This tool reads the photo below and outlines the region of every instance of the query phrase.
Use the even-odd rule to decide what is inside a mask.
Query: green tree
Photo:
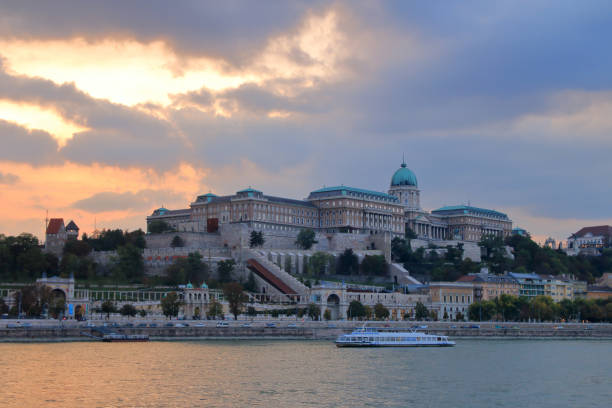
[[[348,275],[357,274],[359,269],[359,262],[357,257],[354,253],[352,249],[348,248],[339,256],[338,262],[337,273],[343,275]]]
[[[308,316],[313,320],[319,320],[319,319],[321,312],[320,307],[314,303],[310,303],[308,306]]]
[[[357,300],[354,300],[350,302],[347,312],[348,318],[351,319],[355,318],[361,320],[361,319],[366,317],[366,311],[364,306],[361,302]]]
[[[304,250],[308,250],[319,241],[315,241],[315,232],[311,229],[307,228],[301,230],[298,234],[295,243],[298,247]]]
[[[227,260],[219,261],[217,265],[217,273],[219,282],[224,283],[229,282],[233,280],[232,273],[234,269],[236,263],[232,258]]]
[[[207,318],[210,319],[222,318],[224,313],[223,314],[223,309],[222,305],[217,301],[218,300],[212,299],[208,306],[207,313]]]
[[[376,318],[380,320],[383,320],[388,318],[390,314],[389,310],[381,303],[377,303],[374,307],[374,313]]]
[[[161,299],[161,306],[164,316],[172,318],[178,316],[179,310],[182,303],[178,296],[176,292],[171,292]]]
[[[236,282],[231,282],[224,285],[223,289],[224,297],[228,301],[229,307],[230,312],[234,315],[235,321],[242,312],[244,304],[248,301],[248,297],[243,293],[243,289],[242,285]]]
[[[140,309],[138,312],[139,316],[143,318],[146,317],[147,313],[147,311],[143,309]]]
[[[253,230],[250,235],[250,239],[249,243],[251,248],[257,247],[261,247],[264,245],[265,241],[263,231],[257,231]]]
[[[362,261],[361,266],[360,264],[362,274],[370,276],[386,276],[388,273],[388,266],[386,261],[383,255],[366,255]]]
[[[415,316],[416,320],[422,320],[428,317],[429,313],[427,308],[422,302],[418,301],[416,304],[415,309]]]
[[[141,249],[130,243],[120,247],[117,250],[117,257],[114,266],[114,276],[120,279],[124,278],[130,281],[136,281],[144,275],[144,262]]]
[[[119,312],[122,316],[135,317],[138,311],[132,304],[124,304],[119,311]]]
[[[110,313],[114,313],[116,312],[116,308],[114,303],[110,300],[107,300],[102,303],[101,308],[102,312],[106,314],[106,315],[107,320],[110,316]]]
[[[292,261],[290,256],[286,256],[285,261],[284,270],[289,273],[293,272],[292,271]]]
[[[168,232],[169,231],[174,231],[174,228],[171,226],[166,222],[162,220],[154,220],[150,222],[149,222],[147,226],[147,231],[152,234]]]
[[[251,271],[248,276],[246,283],[244,285],[245,290],[252,292],[257,292],[258,288],[257,289],[257,284],[253,272]]]
[[[257,313],[256,309],[252,306],[248,306],[247,309],[247,315],[252,318],[256,316],[257,314]]]
[[[174,248],[180,247],[184,247],[185,244],[184,241],[179,235],[175,235],[172,240],[170,244],[171,247]]]
[[[324,311],[323,318],[327,321],[331,320],[332,316],[331,311],[328,309],[327,309]]]
[[[208,279],[209,275],[208,265],[202,262],[202,255],[198,252],[191,252],[184,258],[177,258],[166,270],[166,277],[165,282],[169,285],[178,285],[187,282],[192,282],[194,285],[199,286]]]
[[[333,256],[324,252],[314,252],[314,254],[310,257],[309,262],[311,267],[310,270],[316,277],[320,277],[326,274],[327,270],[332,269],[334,258]]]

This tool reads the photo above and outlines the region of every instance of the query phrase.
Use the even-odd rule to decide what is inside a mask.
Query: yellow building
[[[438,319],[442,320],[446,317],[448,319],[456,319],[458,313],[464,316],[467,316],[469,305],[474,302],[474,284],[466,282],[431,282],[429,285],[429,290],[431,301],[431,309],[437,313]]]

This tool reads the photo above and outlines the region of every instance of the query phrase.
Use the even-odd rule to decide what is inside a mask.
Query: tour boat
[[[369,328],[363,327],[354,330],[352,333],[340,335],[335,341],[336,347],[447,347],[454,346],[455,342],[449,341],[447,336],[423,333],[414,331],[388,330],[383,330],[376,328]]]

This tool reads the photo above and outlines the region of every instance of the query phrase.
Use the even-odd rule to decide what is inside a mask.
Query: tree
[[[213,299],[210,303],[207,310],[207,318],[210,319],[215,319],[218,317],[222,318],[223,316],[223,308],[222,306],[217,300]]]
[[[248,308],[247,306],[247,315],[252,318],[256,316],[257,315],[257,311],[256,310],[253,306],[249,306]]]
[[[5,303],[4,298],[0,297],[0,315],[2,315],[8,313],[9,309],[7,304]]]
[[[246,283],[244,285],[245,290],[252,292],[257,292],[258,288],[257,289],[257,284],[255,278],[254,273],[251,271],[248,276]]]
[[[72,254],[81,257],[89,255],[92,249],[87,241],[79,240],[68,240],[65,244],[63,250],[64,255],[68,254]]]
[[[154,220],[150,222],[149,222],[147,226],[147,228],[148,232],[153,234],[157,233],[161,233],[174,230],[175,229],[166,222],[162,220]]]
[[[133,244],[129,243],[117,249],[117,259],[115,260],[114,271],[115,277],[128,279],[130,281],[136,281],[144,275],[144,261],[142,255],[142,250]]]
[[[177,258],[166,270],[166,277],[165,282],[169,285],[178,285],[187,282],[192,282],[194,285],[199,286],[208,279],[209,275],[208,269],[208,265],[202,262],[202,255],[198,252],[190,252],[186,258]]]
[[[351,319],[356,318],[360,320],[361,319],[365,317],[366,317],[366,311],[364,306],[361,302],[357,300],[354,300],[350,302],[347,312],[348,318]]]
[[[285,261],[284,270],[289,273],[293,272],[292,271],[292,261],[290,256],[286,256]]]
[[[314,303],[310,303],[308,306],[308,316],[313,320],[319,320],[319,319],[321,312],[320,307]]]
[[[138,312],[139,316],[143,318],[146,317],[147,314],[146,310],[142,309],[141,308]]]
[[[300,231],[297,236],[295,243],[298,247],[304,250],[308,250],[315,244],[319,242],[315,240],[315,234],[314,230],[308,228]]]
[[[264,245],[265,241],[263,233],[263,231],[258,231],[252,230],[250,236],[250,247],[252,248],[257,247],[261,247]]]
[[[332,317],[331,312],[329,309],[327,309],[324,311],[323,318],[327,321],[331,320]]]
[[[101,308],[102,312],[106,314],[107,320],[110,316],[110,313],[115,313],[116,309],[114,304],[111,300],[107,300],[102,303]]]
[[[119,312],[122,316],[135,317],[138,311],[132,304],[124,304],[119,311]]]
[[[232,282],[224,285],[223,289],[224,297],[228,301],[229,307],[230,312],[234,315],[235,320],[237,320],[239,315],[242,313],[242,309],[245,302],[248,301],[248,297],[243,293],[243,289],[242,285],[236,282]]]
[[[418,301],[416,304],[415,309],[415,316],[416,320],[422,320],[428,317],[429,313],[427,308],[422,302]]]
[[[161,306],[164,316],[172,318],[178,316],[179,310],[182,303],[179,298],[176,292],[171,292],[161,299]]]
[[[316,252],[310,257],[309,262],[311,267],[310,270],[316,277],[320,277],[325,275],[327,270],[332,268],[334,261],[334,257],[331,255],[324,252]]]
[[[233,280],[232,273],[234,269],[236,263],[232,258],[227,260],[219,261],[217,264],[217,270],[218,278],[219,282],[224,283],[229,282]]]
[[[383,255],[366,255],[363,260],[361,264],[361,270],[363,274],[371,276],[387,276],[388,270],[387,263]]]
[[[357,274],[359,269],[359,262],[357,257],[354,253],[352,249],[348,248],[339,256],[337,270],[338,274],[344,275],[348,275]]]
[[[171,247],[174,248],[180,247],[184,247],[185,244],[184,241],[179,235],[175,235],[172,240],[170,244]]]
[[[374,313],[377,319],[381,320],[386,319],[389,317],[390,313],[388,309],[381,303],[377,303],[374,307]]]
[[[461,312],[457,312],[456,317],[455,315],[455,320],[458,321],[463,321],[464,319],[464,317],[462,313]]]

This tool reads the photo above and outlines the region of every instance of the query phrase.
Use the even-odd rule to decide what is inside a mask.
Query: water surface
[[[78,342],[70,343],[0,344],[0,406],[115,407],[310,407],[317,406],[342,407],[606,407],[612,402],[612,341],[576,340],[460,340],[455,348],[431,348],[339,349],[327,341],[218,341],[119,343]]]

